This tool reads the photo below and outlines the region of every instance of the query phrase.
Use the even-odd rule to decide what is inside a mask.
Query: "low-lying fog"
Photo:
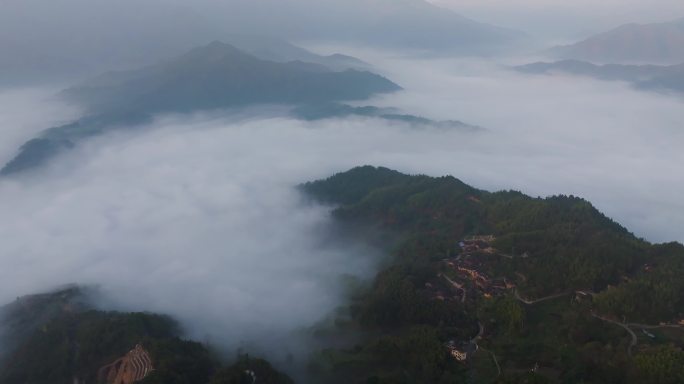
[[[406,91],[367,103],[399,107],[407,112],[437,119],[456,119],[487,128],[481,133],[414,128],[373,119],[356,118],[310,122],[281,118],[234,119],[214,116],[162,117],[148,129],[92,139],[37,173],[0,181],[0,302],[67,283],[99,284],[117,308],[163,312],[179,317],[197,339],[230,340],[228,347],[279,336],[317,322],[344,302],[342,275],[373,276],[378,258],[369,250],[350,244],[336,244],[326,237],[327,208],[304,203],[293,186],[362,164],[383,165],[410,173],[451,174],[481,189],[518,189],[532,195],[575,194],[591,200],[602,211],[651,241],[684,240],[684,204],[681,199],[684,181],[678,166],[684,163],[681,98],[633,91],[627,85],[574,78],[530,77],[509,72],[490,64],[472,61],[417,61],[370,58]],[[0,106],[1,159],[12,157],[17,144],[40,128],[69,117],[75,111],[45,101],[44,93],[33,91],[3,91]]]

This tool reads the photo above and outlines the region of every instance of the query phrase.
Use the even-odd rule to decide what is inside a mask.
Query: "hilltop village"
[[[502,253],[491,245],[497,239],[492,235],[469,237],[458,242],[455,256],[444,259],[442,271],[438,275],[436,281],[426,283],[426,288],[432,292],[432,297],[437,300],[446,301],[454,300],[464,303],[469,300],[474,302],[479,295],[489,299],[504,295],[516,288],[516,284],[505,277],[492,277],[489,272],[492,268],[490,264],[493,257],[503,257],[512,259],[514,256]],[[529,256],[525,253],[521,257],[526,258]]]
[[[627,322],[614,316],[601,315],[592,306],[594,299],[598,294],[590,290],[577,290],[559,293],[532,300],[523,298],[518,291],[516,283],[508,278],[492,274],[498,258],[512,260],[516,258],[529,259],[529,253],[525,252],[517,256],[504,253],[492,246],[496,239],[493,235],[470,236],[457,243],[455,255],[442,260],[442,268],[433,282],[426,283],[426,289],[430,292],[432,299],[445,302],[457,302],[464,305],[475,304],[481,299],[488,300],[509,296],[523,304],[530,305],[567,296],[570,300],[570,304],[586,306],[591,316],[604,322],[624,329],[632,339],[627,347],[627,354],[632,357],[632,350],[639,342],[657,341],[658,337],[649,330],[662,329],[675,329],[684,327],[684,319],[676,320],[651,325]],[[450,340],[444,345],[451,357],[460,363],[466,364],[480,348],[478,343],[485,335],[485,328],[479,322],[479,333],[470,340]],[[640,268],[645,273],[652,271],[652,265],[646,264]],[[516,271],[514,276],[522,282],[527,278]],[[539,367],[536,362],[529,372],[536,372]],[[633,330],[640,329],[641,339]],[[631,278],[623,277],[628,283]],[[492,352],[492,358],[497,359]]]
[[[455,256],[443,259],[441,271],[433,282],[426,283],[426,287],[430,293],[433,300],[446,301],[456,301],[462,304],[473,304],[481,298],[490,299],[507,295],[516,288],[516,284],[505,277],[493,277],[490,272],[492,259],[502,257],[513,260],[514,256],[503,253],[493,247],[496,237],[492,235],[470,236],[457,242]],[[479,332],[475,337],[469,340],[451,340],[444,345],[452,356],[457,362],[466,363],[471,355],[479,349],[478,342],[484,334],[484,328],[480,322]],[[527,253],[523,253],[520,257],[525,258],[529,257]]]

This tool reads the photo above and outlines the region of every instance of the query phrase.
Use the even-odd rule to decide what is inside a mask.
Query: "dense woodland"
[[[0,384],[47,384],[98,383],[98,369],[124,356],[135,344],[140,344],[149,352],[155,370],[140,383],[147,384],[182,384],[199,383],[222,384],[252,384],[252,378],[246,371],[253,371],[261,383],[280,384],[291,384],[292,380],[272,367],[268,362],[243,355],[229,365],[223,364],[220,356],[208,346],[195,342],[181,339],[179,326],[169,317],[154,314],[105,312],[89,309],[84,303],[86,292],[76,287],[54,293],[23,298],[2,310],[3,321],[10,326],[11,333],[3,339],[16,339],[18,345],[12,353],[0,360]]]
[[[350,346],[316,350],[306,366],[310,381],[317,383],[629,383],[680,383],[684,378],[684,330],[679,323],[684,317],[684,281],[684,246],[676,243],[655,245],[638,238],[580,198],[572,196],[533,198],[514,191],[491,193],[473,188],[453,177],[408,176],[392,170],[366,166],[300,186],[302,191],[313,199],[334,206],[332,213],[340,231],[352,241],[368,241],[387,250],[391,257],[372,281],[354,291],[346,316],[318,331],[329,335],[342,332],[363,335]],[[26,297],[1,310],[11,351],[1,359],[0,384],[31,383],[72,383],[74,378],[96,383],[97,369],[124,355],[135,343],[144,345],[154,361],[155,370],[143,383],[252,383],[251,371],[259,377],[259,383],[293,383],[290,378],[274,369],[267,361],[244,356],[229,361],[215,353],[210,346],[180,339],[180,331],[172,319],[154,314],[102,312],[89,309],[85,292],[76,287],[51,294]],[[452,265],[466,258],[481,274],[507,282],[506,289],[488,291],[464,285],[461,297],[452,282],[459,277]],[[481,235],[488,249],[467,256],[463,242]],[[455,358],[453,348],[468,352],[466,361]]]
[[[475,189],[452,177],[409,176],[388,169],[365,166],[301,186],[314,199],[336,206],[334,218],[352,228],[369,228],[395,234],[391,264],[377,275],[372,285],[353,305],[353,317],[363,329],[375,331],[376,336],[350,350],[324,351],[321,355],[332,375],[325,381],[381,383],[469,382],[526,383],[681,383],[681,366],[676,362],[683,357],[684,331],[676,325],[683,316],[684,285],[680,276],[684,263],[684,246],[678,243],[654,245],[640,239],[593,207],[588,201],[572,196],[533,198],[512,190],[493,193]],[[437,299],[427,286],[440,283],[434,278],[444,272],[444,260],[459,254],[458,242],[472,235],[493,235],[497,256],[480,254],[482,271],[514,281],[516,289],[495,298],[480,296],[464,302]],[[478,324],[484,329],[476,351],[466,363],[455,363],[444,344],[451,340],[467,341],[478,335]],[[630,348],[630,334],[617,323],[627,324],[638,336],[638,344]]]

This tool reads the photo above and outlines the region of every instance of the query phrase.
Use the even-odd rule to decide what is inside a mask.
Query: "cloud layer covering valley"
[[[597,81],[587,78],[567,76],[526,76],[513,73],[496,64],[474,61],[452,60],[419,62],[392,59],[382,63],[391,78],[395,79],[409,91],[386,98],[378,103],[413,109],[417,113],[438,119],[448,116],[487,128],[490,133],[470,139],[454,139],[435,146],[435,152],[411,170],[435,175],[452,174],[478,187],[493,190],[514,188],[535,196],[545,196],[553,194],[574,194],[589,199],[609,216],[617,220],[640,236],[652,241],[684,241],[679,228],[684,222],[684,206],[678,196],[684,189],[684,179],[677,172],[677,166],[684,163],[684,153],[680,150],[684,134],[680,126],[684,115],[681,96],[636,91],[626,84]]]
[[[414,61],[360,55],[384,70],[407,90],[369,103],[390,106],[435,119],[456,119],[487,128],[483,133],[413,127],[378,119],[356,118],[306,122],[280,117],[235,117],[215,115],[163,116],[141,132],[122,132],[92,139],[37,172],[0,181],[0,264],[0,302],[70,282],[99,285],[117,308],[169,313],[187,324],[193,337],[228,340],[231,347],[268,337],[278,337],[321,320],[344,301],[343,275],[372,276],[379,258],[372,251],[353,244],[335,242],[325,230],[330,223],[328,208],[308,204],[293,186],[362,164],[381,165],[412,173],[451,174],[477,187],[492,190],[515,188],[532,195],[573,194],[587,198],[608,215],[650,241],[683,240],[684,208],[680,198],[684,183],[676,165],[684,164],[681,99],[635,91],[622,84],[563,77],[527,77],[476,61]],[[12,105],[1,104],[2,135],[20,143],[38,129],[75,112],[44,101],[43,93],[6,92],[0,98],[17,101]],[[2,143],[0,158],[9,159],[17,148]]]

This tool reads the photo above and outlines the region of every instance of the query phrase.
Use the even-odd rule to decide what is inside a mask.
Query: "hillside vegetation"
[[[558,382],[612,383],[677,382],[663,378],[679,369],[671,365],[683,357],[684,334],[677,324],[682,314],[684,292],[679,273],[684,265],[684,247],[679,244],[653,245],[637,237],[578,196],[531,197],[515,191],[489,192],[473,188],[455,178],[402,174],[393,170],[366,166],[301,186],[313,198],[337,206],[332,215],[347,227],[394,233],[392,262],[376,277],[372,285],[355,300],[351,313],[355,324],[373,335],[353,349],[321,351],[318,368],[330,382],[405,383],[499,382],[504,383]],[[461,362],[449,353],[456,348],[469,356]]]

